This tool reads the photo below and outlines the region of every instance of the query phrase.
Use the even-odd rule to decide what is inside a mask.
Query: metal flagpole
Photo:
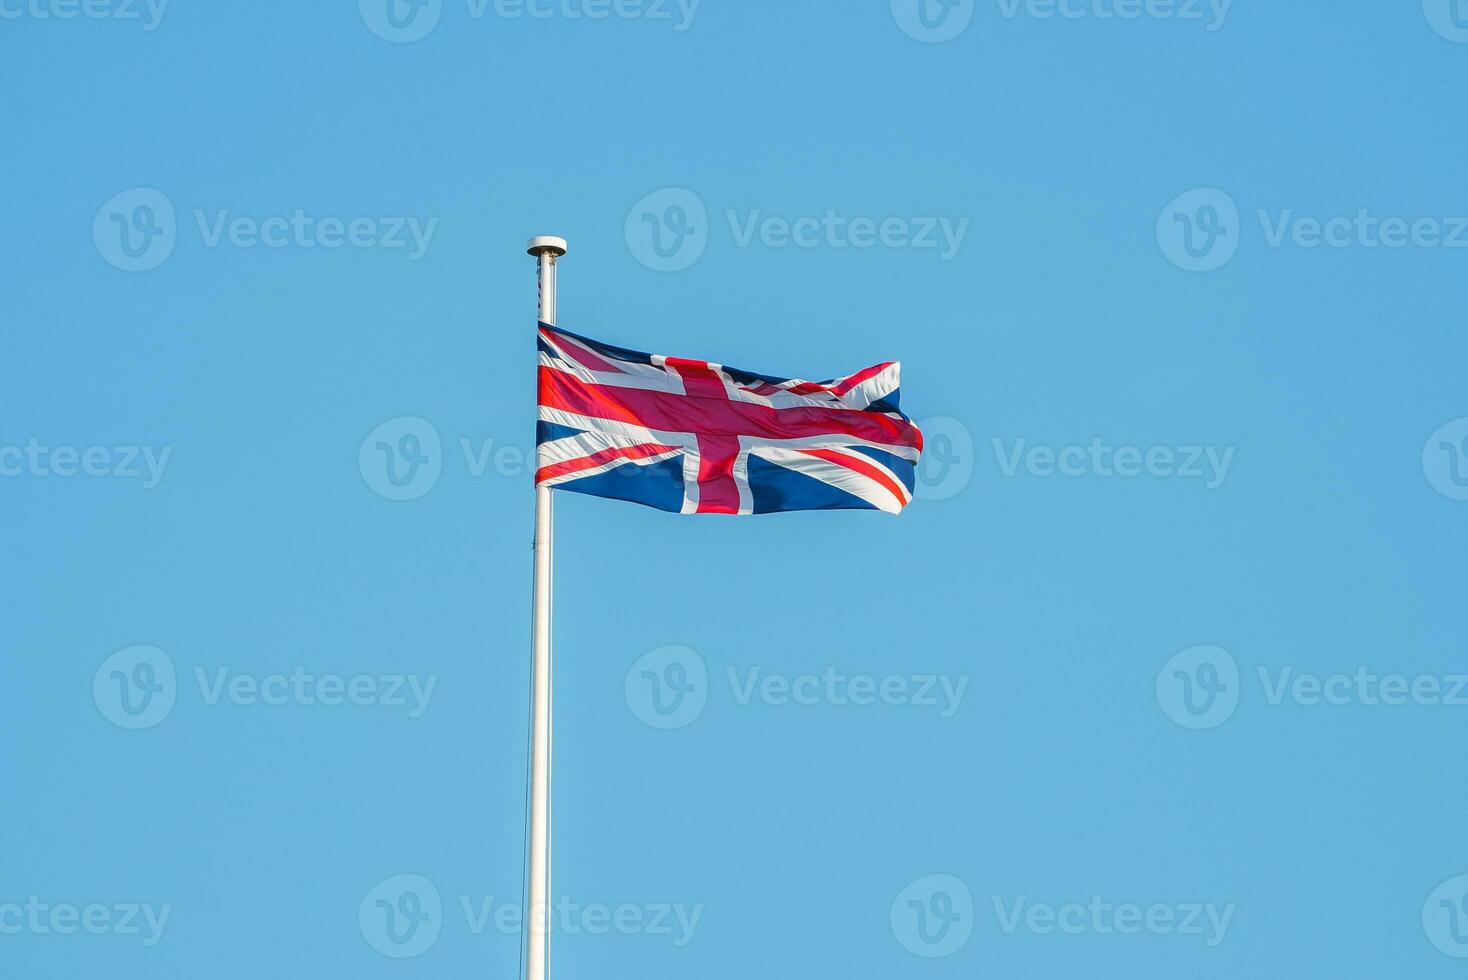
[[[528,896],[524,919],[527,980],[546,980],[549,965],[550,811],[552,711],[551,630],[552,580],[552,495],[548,487],[536,487],[536,512],[534,546],[534,586],[530,784]],[[528,252],[538,260],[539,320],[552,325],[556,324],[556,262],[567,250],[566,240],[551,236],[537,236],[529,241]]]

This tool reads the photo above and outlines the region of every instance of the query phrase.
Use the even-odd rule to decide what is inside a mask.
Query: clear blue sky
[[[696,520],[579,496],[558,500],[554,892],[576,903],[553,954],[556,977],[1453,977],[1468,951],[1462,769],[1463,693],[1468,475],[1465,304],[1465,120],[1468,14],[1441,3],[1354,4],[993,0],[922,11],[907,3],[561,2],[497,2],[170,4],[2,0],[0,68],[6,94],[1,200],[0,573],[0,974],[21,977],[514,977],[520,940],[494,913],[520,899],[529,639],[534,281],[527,236],[564,234],[560,324],[626,346],[817,379],[900,358],[906,408],[935,436],[920,499],[899,518],[855,512]],[[378,441],[423,461],[388,475]],[[682,703],[647,678],[695,686]]]

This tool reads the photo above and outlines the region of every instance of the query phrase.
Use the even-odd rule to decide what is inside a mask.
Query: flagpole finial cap
[[[529,240],[527,250],[530,255],[538,255],[548,251],[557,257],[565,255],[568,250],[567,241],[563,238],[552,236],[535,236]]]

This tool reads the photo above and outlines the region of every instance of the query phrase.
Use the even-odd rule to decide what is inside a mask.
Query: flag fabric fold
[[[889,361],[828,382],[812,382],[753,373],[706,361],[649,354],[610,345],[540,323],[536,485],[634,502],[674,513],[754,514],[801,510],[869,509],[898,514],[911,500],[923,440],[919,429],[899,410],[899,363]]]

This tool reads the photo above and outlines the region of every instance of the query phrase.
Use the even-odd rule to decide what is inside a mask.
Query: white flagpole
[[[531,744],[530,753],[530,787],[528,896],[524,919],[527,980],[546,980],[549,965],[550,815],[552,712],[551,630],[553,521],[551,490],[537,486],[534,549],[534,581]],[[550,236],[540,236],[530,239],[528,252],[538,260],[539,320],[552,325],[556,323],[556,261],[567,252],[566,240]]]

